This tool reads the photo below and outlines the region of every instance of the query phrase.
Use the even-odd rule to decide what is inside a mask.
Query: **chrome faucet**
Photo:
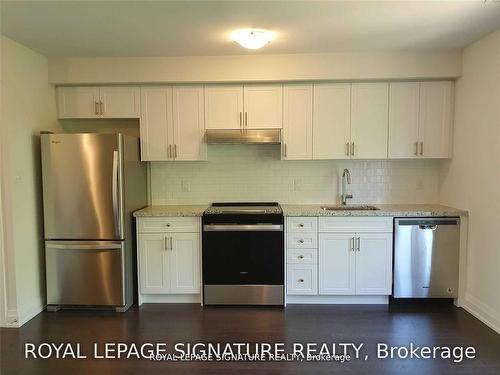
[[[346,194],[347,186],[346,187],[347,184],[351,185],[351,176],[350,172],[347,168],[343,170],[342,178],[341,197],[341,201],[342,205],[346,205],[347,203],[347,199],[353,199],[352,194]]]

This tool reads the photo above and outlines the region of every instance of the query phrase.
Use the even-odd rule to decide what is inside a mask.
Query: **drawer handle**
[[[171,226],[169,222],[168,224],[167,222],[166,227],[170,227]]]
[[[303,241],[305,240],[302,239],[298,240],[298,243],[302,243],[301,244],[305,242]]]
[[[302,278],[298,280],[300,283],[304,282],[304,278],[303,280]]]
[[[304,256],[303,255],[299,255],[298,258],[300,259],[304,259]]]
[[[298,224],[298,226],[302,228],[303,226],[304,228],[304,224],[302,223]]]

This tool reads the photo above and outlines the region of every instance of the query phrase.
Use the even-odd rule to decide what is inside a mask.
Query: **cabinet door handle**
[[[351,156],[354,156],[355,152],[355,144],[353,141],[351,144]]]
[[[104,109],[104,104],[101,100],[100,102],[100,115],[103,115]]]
[[[349,156],[350,152],[350,146],[349,142],[346,142],[346,156]]]
[[[244,127],[247,127],[248,125],[248,116],[247,112],[245,112],[245,116],[244,116],[245,118],[244,123]]]
[[[350,241],[351,242],[350,251],[353,251],[354,253],[355,249],[355,237],[352,237]]]
[[[173,239],[174,238],[170,237],[169,238],[170,246],[169,244],[170,250],[173,250]]]
[[[99,106],[98,108],[99,104],[98,101],[95,101],[94,103],[94,107],[95,115],[98,115],[99,113]]]
[[[360,249],[360,237],[357,237],[357,242],[356,249],[359,253]]]
[[[242,112],[239,112],[239,122],[240,128],[241,128],[243,124],[242,123]]]
[[[417,156],[418,156],[418,142],[415,142],[415,148],[414,155]]]
[[[164,241],[164,250],[168,250],[168,238],[169,237],[165,236]]]
[[[168,158],[171,159],[172,157],[171,149],[171,145],[169,145],[168,148]]]
[[[284,148],[283,146],[284,152],[284,156],[286,159],[287,155],[287,147],[286,143],[283,144]]]
[[[177,156],[177,146],[175,143],[174,148],[174,157],[176,160]]]
[[[424,148],[423,142],[420,142],[420,155],[423,156]]]

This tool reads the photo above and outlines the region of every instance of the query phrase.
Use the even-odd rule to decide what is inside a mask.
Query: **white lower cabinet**
[[[319,230],[314,231],[300,232],[301,227],[296,225],[312,218],[287,218],[287,295],[296,296],[308,296],[315,295],[319,298],[328,298],[328,296],[386,296],[392,294],[392,218],[370,217],[336,217],[332,218],[316,218]],[[308,303],[306,298],[300,302]],[[313,301],[322,301],[317,299]]]
[[[178,218],[164,218],[165,226],[159,225],[155,227],[157,232],[150,232],[151,228],[147,226],[151,218],[139,219],[138,247],[139,289],[139,295],[157,294],[199,294],[201,287],[200,273],[201,245],[198,218],[193,218],[191,227],[184,225],[184,229],[192,232],[175,232],[183,227],[176,228],[172,223]],[[141,228],[148,228],[149,232],[141,231]],[[155,218],[155,222],[163,220]],[[171,232],[166,231],[172,228]]]
[[[354,295],[356,290],[355,283],[356,279],[355,272],[355,254],[352,250],[353,234],[320,233],[319,238],[319,294],[324,295]]]

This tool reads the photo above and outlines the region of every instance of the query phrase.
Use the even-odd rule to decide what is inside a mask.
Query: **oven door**
[[[275,224],[254,224],[246,225],[224,224],[214,224],[212,225],[204,225],[203,238],[203,270],[204,298],[206,304],[283,304],[284,269],[284,247],[283,226]]]

